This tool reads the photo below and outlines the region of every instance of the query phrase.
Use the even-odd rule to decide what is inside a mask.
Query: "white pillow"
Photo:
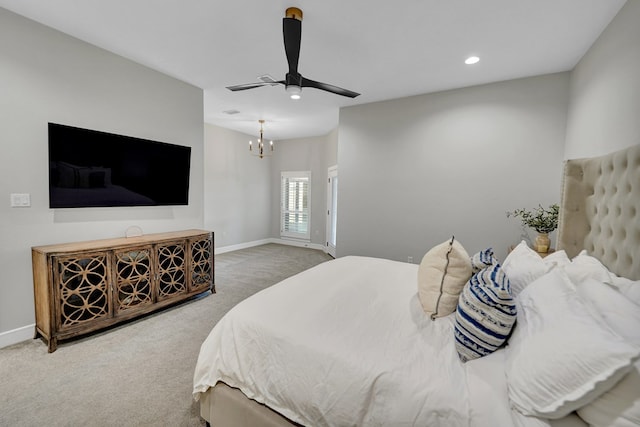
[[[570,264],[566,265],[564,268],[572,282],[579,283],[587,279],[591,278],[603,283],[607,283],[611,281],[611,275],[606,267],[597,259],[587,254],[586,250],[582,250],[577,256],[572,259]]]
[[[454,312],[458,302],[458,298],[465,284],[470,278],[472,274],[471,259],[462,245],[452,238],[430,249],[424,256],[420,264],[418,272],[418,296],[424,310],[432,319],[445,316]]]
[[[551,266],[551,268],[563,267],[571,263],[571,261],[564,250],[558,250],[548,255],[543,259],[543,263]]]
[[[631,425],[640,425],[640,362],[636,362],[632,370],[619,382],[611,389],[590,403],[578,409],[578,414],[593,427],[625,427]],[[640,346],[640,308],[615,289],[605,284],[592,279],[588,279],[576,285],[577,292],[594,310],[606,325],[629,342]]]
[[[510,400],[515,408],[525,415],[554,419],[558,419],[589,403],[610,389],[633,368],[633,364],[640,355],[640,347],[627,342],[591,315],[589,307],[578,295],[563,269],[556,269],[537,279],[521,292],[517,300],[517,325],[508,345],[506,370]]]
[[[639,346],[640,346],[640,308],[633,302],[615,288],[592,278],[589,278],[582,282],[578,283],[573,282],[576,290],[581,299],[586,302],[593,311],[594,315],[616,333],[627,340]]]
[[[511,294],[515,297],[532,282],[554,268],[559,267],[563,267],[571,262],[565,251],[557,251],[550,254],[543,258],[535,251],[523,240],[507,255],[502,266],[511,284]]]
[[[635,281],[621,277],[616,276],[613,274],[611,274],[612,278],[611,285],[615,287],[621,293],[627,298],[635,303],[635,304],[640,306],[640,280]]]
[[[549,271],[551,267],[543,262],[543,260],[536,252],[529,248],[524,239],[508,254],[502,266],[505,273],[509,279],[511,286],[512,295],[516,296],[527,286],[536,279]]]
[[[617,275],[610,271],[596,258],[587,254],[586,249],[579,253],[565,269],[573,283],[579,283],[587,279],[591,278],[603,283],[611,284],[636,304],[640,306],[640,282],[617,276]]]
[[[590,403],[577,410],[577,414],[592,427],[623,427],[636,426],[640,425],[640,362],[636,362],[632,370],[610,390]]]
[[[552,253],[543,259],[539,254],[529,247],[523,239],[507,256],[502,267],[510,282],[512,295],[517,296],[526,286],[552,269],[558,266],[563,266],[571,262],[563,250]]]

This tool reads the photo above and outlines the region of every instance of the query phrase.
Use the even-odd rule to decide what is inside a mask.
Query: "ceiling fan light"
[[[286,92],[290,94],[291,99],[296,99],[294,100],[300,99],[301,95],[301,86],[289,85],[286,88]]]
[[[470,56],[465,60],[465,64],[470,65],[475,64],[480,61],[480,58],[476,56]]]

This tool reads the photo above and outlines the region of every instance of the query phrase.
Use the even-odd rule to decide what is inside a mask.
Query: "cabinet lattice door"
[[[166,245],[158,246],[157,250],[158,264],[158,300],[169,298],[175,295],[185,293],[187,290],[186,273],[185,268],[186,262],[185,258],[186,254],[184,242],[178,242]]]
[[[116,303],[116,311],[120,312],[141,307],[153,303],[152,281],[152,274],[151,247],[142,247],[129,249],[115,253]]]
[[[60,257],[57,263],[58,304],[59,314],[58,320],[60,329],[68,328],[94,320],[108,317],[110,313],[110,305],[108,287],[108,257],[104,254],[86,255],[80,256]]]
[[[192,271],[191,284],[192,290],[209,287],[213,276],[213,247],[211,239],[201,239],[203,240],[191,241],[191,265]]]

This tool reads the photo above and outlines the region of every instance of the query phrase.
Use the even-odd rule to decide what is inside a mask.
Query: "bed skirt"
[[[248,398],[238,389],[229,386],[223,383],[218,382],[215,387],[211,388],[200,396],[200,415],[213,427],[296,427],[301,425],[289,420],[266,406]]]

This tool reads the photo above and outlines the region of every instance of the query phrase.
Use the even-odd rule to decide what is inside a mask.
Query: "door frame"
[[[325,252],[334,258],[336,257],[336,248],[337,240],[336,236],[337,216],[337,185],[338,169],[337,164],[328,168],[327,177],[327,206],[326,227]]]

